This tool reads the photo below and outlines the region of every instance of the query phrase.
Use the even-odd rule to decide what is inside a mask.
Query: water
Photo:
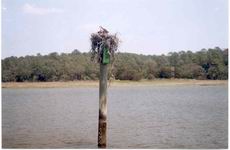
[[[108,90],[108,148],[228,148],[228,101],[227,86],[144,86],[139,86],[135,87],[113,87]],[[98,88],[51,88],[47,89],[2,89],[2,142],[3,148],[97,148],[98,107]]]

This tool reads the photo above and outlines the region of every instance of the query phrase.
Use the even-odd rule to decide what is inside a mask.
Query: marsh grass
[[[228,80],[201,80],[183,79],[158,79],[154,80],[145,80],[137,81],[121,80],[117,80],[111,81],[111,83],[107,86],[111,87],[116,86],[116,87],[123,86],[171,86],[190,85],[198,85],[202,86],[211,85],[226,85],[228,84]],[[79,81],[59,82],[3,82],[2,84],[2,88],[62,88],[81,87],[98,87],[99,85],[99,81],[97,80],[93,81]]]

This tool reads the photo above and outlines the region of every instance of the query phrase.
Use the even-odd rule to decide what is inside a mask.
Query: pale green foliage
[[[217,47],[213,49],[203,49],[200,51],[194,53],[190,51],[184,51],[169,53],[169,55],[162,55],[158,56],[154,55],[142,55],[127,53],[119,53],[115,55],[116,59],[114,63],[113,74],[115,79],[122,80],[137,80],[144,79],[167,78],[178,78],[201,79],[228,79],[228,49],[222,50]],[[65,53],[59,54],[55,52],[43,56],[39,53],[37,56],[13,57],[9,57],[2,60],[2,81],[5,82],[15,81],[19,82],[28,81],[62,81],[85,80],[95,80],[99,79],[99,65],[90,61],[91,53],[82,53],[76,49],[70,54]]]

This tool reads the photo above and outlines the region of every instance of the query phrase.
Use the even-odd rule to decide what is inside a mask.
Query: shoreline
[[[144,80],[138,81],[118,80],[112,80],[110,83],[108,80],[108,86],[112,87],[131,86],[172,86],[191,85],[207,86],[220,85],[228,85],[228,80],[203,80],[185,79],[157,79],[153,80]],[[65,88],[84,87],[99,87],[99,82],[100,81],[97,80],[93,81],[67,81],[47,82],[2,82],[2,88]]]

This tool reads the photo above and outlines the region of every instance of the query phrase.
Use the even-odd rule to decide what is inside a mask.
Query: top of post
[[[91,53],[92,55],[91,60],[95,60],[96,59],[98,63],[107,64],[112,61],[114,60],[114,54],[117,50],[118,48],[119,40],[116,34],[109,34],[109,31],[101,26],[100,25],[100,29],[98,32],[94,33],[91,34],[91,39],[90,37],[91,43]]]

